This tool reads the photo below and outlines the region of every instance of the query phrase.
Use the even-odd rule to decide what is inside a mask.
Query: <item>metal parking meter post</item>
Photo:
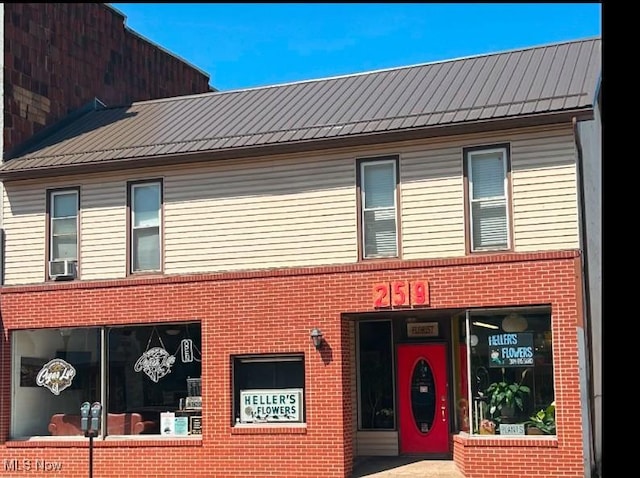
[[[89,438],[89,478],[93,478],[93,439],[99,433],[101,418],[102,406],[98,401],[91,404],[88,402],[84,402],[81,406],[81,428],[84,432],[85,436]]]
[[[93,441],[94,435],[90,431],[88,436],[89,438],[89,478],[93,478]]]

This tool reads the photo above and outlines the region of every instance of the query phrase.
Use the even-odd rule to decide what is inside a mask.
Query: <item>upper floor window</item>
[[[78,215],[78,190],[67,190],[63,191],[50,191],[50,260],[77,260],[77,248],[78,227],[77,223]]]
[[[509,153],[508,145],[478,148],[466,148],[464,151],[468,190],[467,192],[469,217],[468,226],[471,252],[510,249],[509,206],[508,189]]]
[[[129,201],[130,247],[130,272],[161,271],[161,244],[162,184],[160,180],[152,181],[129,183],[128,197]]]
[[[48,241],[49,278],[75,277],[75,267],[78,257],[78,226],[79,204],[79,189],[66,189],[48,191],[49,234]]]
[[[360,193],[360,214],[362,259],[374,258],[397,257],[399,248],[398,227],[397,187],[398,183],[398,158],[386,158],[363,160],[359,161],[358,174],[358,181]]]

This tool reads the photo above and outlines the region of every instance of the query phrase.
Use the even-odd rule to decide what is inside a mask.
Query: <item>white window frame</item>
[[[160,272],[162,268],[163,247],[162,249],[163,240],[162,238],[163,232],[162,228],[163,200],[163,180],[151,180],[147,181],[132,182],[129,184],[130,194],[130,238],[129,242],[130,252],[130,261],[129,268],[131,273]],[[135,231],[146,229],[154,229],[158,228],[158,267],[154,269],[136,269],[135,266],[138,261],[136,259],[135,238]],[[135,227],[135,217],[136,213],[135,206],[135,190],[138,188],[150,187],[148,186],[158,186],[158,192],[157,226],[145,226]]]
[[[360,163],[360,205],[361,239],[362,259],[394,258],[399,257],[399,231],[398,208],[398,198],[397,198],[398,184],[397,171],[399,158],[388,158],[386,159],[363,159]],[[385,254],[367,255],[366,244],[366,225],[365,216],[366,212],[375,211],[382,211],[385,210],[393,211],[395,226],[395,252],[392,254]],[[365,169],[369,166],[377,166],[383,164],[391,164],[393,173],[393,207],[384,207],[366,208],[366,194],[367,186],[365,182]]]
[[[79,229],[78,225],[79,211],[79,191],[76,189],[67,189],[61,190],[50,191],[49,230],[49,261],[62,260],[72,260],[77,262],[78,258],[78,243]],[[54,257],[54,237],[59,237],[63,235],[54,235],[54,222],[57,220],[70,219],[74,217],[76,223],[75,230],[76,246],[75,257]],[[76,206],[75,211],[75,216],[67,216],[55,217],[55,202],[57,197],[72,194],[75,196],[75,202]]]
[[[511,216],[509,191],[508,168],[509,154],[507,146],[496,147],[474,148],[466,151],[466,156],[468,176],[468,200],[469,222],[469,240],[471,252],[483,252],[497,250],[507,250],[511,249]],[[473,206],[478,203],[503,203],[505,210],[505,244],[481,247],[476,245],[475,239]],[[474,183],[473,174],[473,162],[474,156],[490,154],[492,153],[499,153],[502,157],[503,181],[503,192],[502,196],[485,197],[478,199],[473,198]]]

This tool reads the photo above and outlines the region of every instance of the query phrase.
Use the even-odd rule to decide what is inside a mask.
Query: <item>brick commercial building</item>
[[[93,471],[100,477],[307,477],[347,478],[359,456],[403,456],[452,460],[468,478],[540,476],[582,478],[591,474],[590,419],[583,365],[588,362],[580,220],[587,213],[581,192],[582,174],[600,158],[591,136],[599,127],[597,96],[600,71],[600,39],[594,38],[422,65],[269,87],[136,102],[120,108],[100,106],[59,127],[6,160],[0,171],[5,188],[5,281],[0,293],[4,337],[0,381],[0,475],[84,477],[87,467],[87,434],[95,434]],[[80,403],[96,403],[96,422],[84,433]]]

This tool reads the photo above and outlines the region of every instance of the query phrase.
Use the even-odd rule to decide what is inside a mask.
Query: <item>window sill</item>
[[[202,435],[178,436],[142,435],[122,435],[118,436],[96,437],[93,441],[94,447],[108,447],[129,446],[133,444],[144,446],[155,446],[159,447],[172,446],[201,446],[202,442]],[[83,436],[39,436],[37,437],[32,437],[11,439],[4,443],[7,448],[58,447],[66,448],[79,446],[86,447],[90,439]]]
[[[231,432],[232,435],[272,435],[307,434],[307,427],[305,423],[299,424],[278,423],[270,424],[264,424],[239,424],[232,427]]]
[[[558,448],[558,437],[555,435],[490,435],[472,435],[466,432],[461,432],[453,436],[453,441],[461,444],[466,447],[535,447]]]

